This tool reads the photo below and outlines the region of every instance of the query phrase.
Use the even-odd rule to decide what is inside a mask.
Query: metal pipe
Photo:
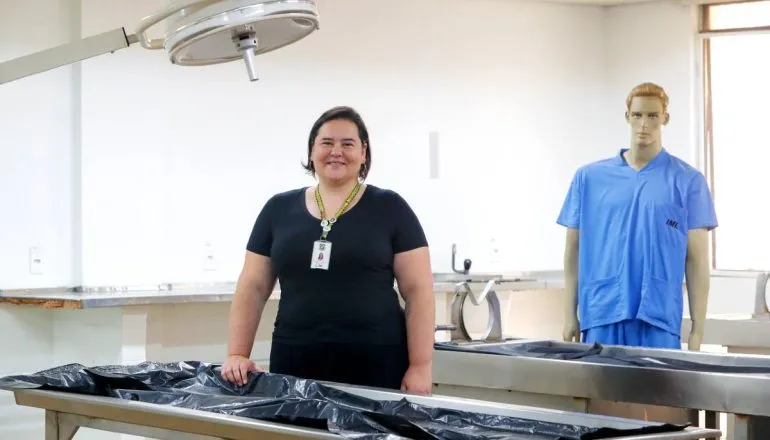
[[[757,275],[756,279],[755,296],[754,317],[768,317],[770,313],[767,302],[767,286],[770,279],[770,273],[766,272],[762,272]]]

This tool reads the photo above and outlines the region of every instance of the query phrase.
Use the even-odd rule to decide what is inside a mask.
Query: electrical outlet
[[[215,254],[214,249],[210,242],[206,242],[204,245],[203,260],[203,271],[216,271],[216,263],[217,263]]]
[[[43,257],[43,249],[39,246],[33,246],[29,248],[28,262],[30,274],[39,275],[44,273],[45,265],[45,261]]]

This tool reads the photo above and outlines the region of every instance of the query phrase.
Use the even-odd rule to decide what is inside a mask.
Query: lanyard
[[[325,240],[332,226],[337,220],[347,209],[357,195],[361,187],[361,183],[359,181],[352,190],[339,209],[334,217],[327,219],[323,202],[320,193],[319,187],[316,185],[315,192],[315,199],[321,215],[322,220],[320,224],[322,228],[321,240]]]

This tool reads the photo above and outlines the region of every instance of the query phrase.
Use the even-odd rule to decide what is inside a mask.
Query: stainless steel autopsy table
[[[271,440],[284,440],[305,438],[326,439],[340,439],[338,435],[325,431],[203,411],[113,398],[52,391],[16,389],[14,393],[17,404],[46,410],[46,440],[70,440],[80,427],[160,439],[211,440],[244,440],[257,438]],[[405,398],[414,403],[493,415],[502,415],[594,427],[608,427],[622,429],[636,429],[648,426],[649,422],[510,405],[453,398],[416,396],[358,387],[333,385],[337,388],[364,397],[382,400],[398,400]],[[635,435],[612,438],[618,440],[676,440],[717,439],[721,434],[720,430],[690,427],[681,431],[653,434]],[[504,437],[512,440],[555,439],[551,437],[511,434]],[[391,436],[389,440],[405,437]]]
[[[672,350],[659,350],[623,347],[600,347],[605,360],[574,355],[597,347],[585,344],[523,339],[500,342],[464,343],[460,342],[437,344],[434,354],[434,391],[439,394],[502,402],[589,412],[593,401],[620,402],[736,414],[736,421],[729,435],[730,440],[770,440],[770,357],[752,355],[718,354]],[[549,358],[548,352],[567,354],[560,359]],[[744,372],[730,372],[726,367],[742,367]],[[498,349],[512,353],[496,354],[483,352]],[[706,427],[717,427],[713,421]]]

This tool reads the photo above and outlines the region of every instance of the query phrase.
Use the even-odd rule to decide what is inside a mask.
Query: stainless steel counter
[[[729,352],[755,354],[770,354],[770,312],[767,289],[770,278],[770,273],[764,272],[759,272],[751,274],[741,274],[745,278],[754,278],[755,285],[754,290],[754,313],[726,315],[709,314],[706,318],[702,343],[727,347]],[[686,341],[689,336],[691,328],[691,321],[688,317],[684,317],[682,325],[682,340]]]
[[[95,308],[166,304],[218,302],[230,301],[235,289],[235,282],[222,282],[220,283],[171,283],[152,286],[122,286],[72,287],[37,289],[0,290],[0,303],[34,306],[46,308]],[[539,290],[549,288],[560,288],[563,284],[560,278],[535,278],[536,274],[531,274],[526,277],[513,276],[500,278],[496,286],[497,292],[531,290]],[[450,277],[437,274],[433,291],[440,294],[453,292],[457,281],[462,280],[463,276],[454,274]],[[280,299],[280,287],[277,286],[270,299]],[[484,282],[473,280],[472,284]]]
[[[215,284],[172,284],[157,286],[124,286],[85,288],[81,287],[40,289],[6,290],[0,292],[0,303],[35,306],[46,308],[98,308],[143,305],[191,303],[198,303],[230,301],[235,289],[235,283],[217,283]],[[281,292],[277,290],[273,293],[279,296]]]
[[[336,439],[341,438],[326,431],[291,426],[245,418],[214,413],[140,402],[51,391],[27,390],[15,390],[15,396],[17,404],[46,410],[46,439],[71,438],[80,427],[160,438],[207,440],[225,439],[242,440],[257,438],[264,439],[296,439],[301,438]],[[455,398],[414,396],[393,392],[356,387],[336,386],[341,389],[361,396],[381,400],[400,400],[405,398],[414,403],[493,415],[500,415],[592,427],[606,427],[624,429],[640,428],[653,424],[645,421],[614,418],[585,414],[572,413]],[[722,433],[718,430],[690,427],[683,431],[661,434],[637,435],[621,438],[625,440],[686,440],[719,438]],[[517,436],[511,435],[511,439],[530,439],[527,435]]]
[[[588,411],[592,400],[622,402],[736,414],[742,416],[735,424],[732,440],[763,439],[770,438],[770,374],[741,374],[669,369],[623,365],[600,364],[577,360],[564,360],[438,350],[434,354],[434,379],[437,393],[521,404],[531,404]],[[713,365],[734,365],[770,367],[770,357],[622,347],[607,347],[610,352],[625,355],[652,356]],[[573,349],[581,351],[591,347],[583,344],[548,341],[519,340],[501,343],[508,345],[528,343],[544,347]]]
[[[734,315],[708,315],[704,325],[703,344],[722,345],[731,350],[743,350],[750,349],[756,351],[762,350],[766,351],[770,350],[770,316],[756,316],[749,314],[736,314]],[[689,336],[692,321],[688,318],[684,318],[682,326],[682,340],[686,341]]]

